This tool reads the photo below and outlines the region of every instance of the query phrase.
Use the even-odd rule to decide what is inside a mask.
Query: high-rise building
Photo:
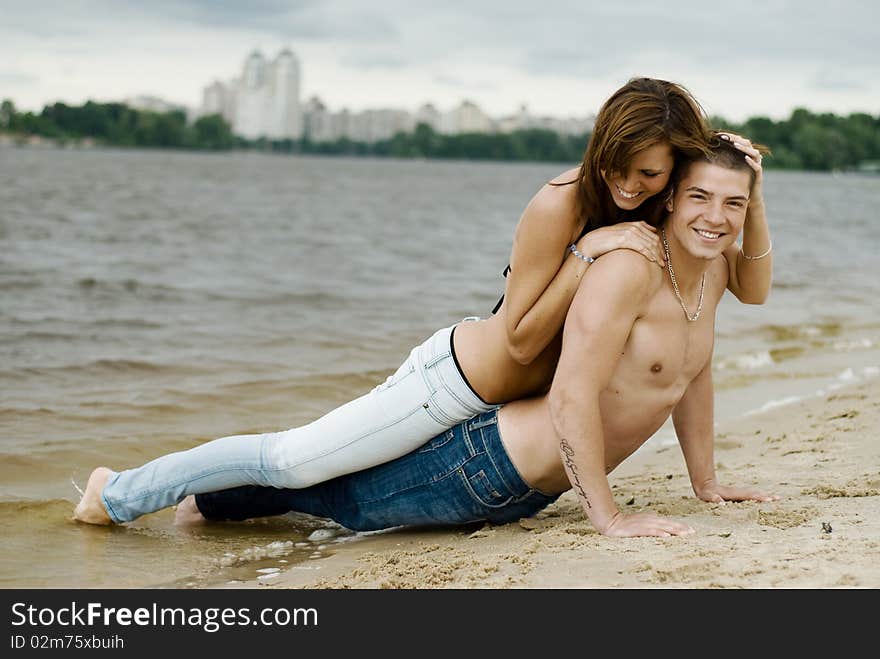
[[[490,118],[472,101],[464,100],[459,106],[442,115],[440,126],[442,132],[446,134],[473,133],[486,133],[491,132],[492,126]]]
[[[270,67],[270,107],[267,136],[273,139],[280,139],[287,138],[298,139],[303,135],[303,115],[300,103],[300,69],[298,60],[289,49],[283,49]]]
[[[231,80],[227,85],[217,81],[203,89],[202,115],[219,113],[231,124],[233,133],[251,139],[264,137],[275,140],[282,139],[299,139],[303,133],[303,115],[299,100],[300,86],[300,69],[297,57],[288,49],[283,49],[273,62],[268,62],[260,51],[253,51],[245,60],[241,77]]]
[[[435,132],[439,132],[440,130],[442,115],[434,105],[430,103],[425,103],[417,110],[414,122],[415,124],[424,123],[431,127]]]

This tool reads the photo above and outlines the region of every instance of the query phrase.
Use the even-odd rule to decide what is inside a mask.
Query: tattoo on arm
[[[588,497],[580,482],[577,467],[573,460],[575,451],[564,437],[560,442],[560,449],[563,456],[564,464],[571,474],[571,483],[573,487],[588,508],[592,507]]]

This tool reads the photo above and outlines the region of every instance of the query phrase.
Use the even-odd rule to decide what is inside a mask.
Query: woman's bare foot
[[[85,491],[79,503],[74,510],[74,519],[81,522],[99,525],[109,525],[113,523],[104,506],[101,497],[103,489],[113,471],[105,467],[98,467],[91,474],[88,480]]]
[[[174,524],[182,526],[186,525],[201,524],[207,521],[198,508],[196,504],[194,495],[189,495],[182,500],[178,505],[176,509]]]

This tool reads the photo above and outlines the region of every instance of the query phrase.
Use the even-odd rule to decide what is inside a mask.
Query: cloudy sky
[[[549,1],[294,0],[43,0],[24,2],[0,0],[0,98],[11,98],[19,108],[37,110],[52,101],[116,100],[145,93],[190,106],[199,105],[202,87],[217,79],[227,80],[239,74],[245,57],[256,48],[272,59],[284,46],[294,50],[302,65],[302,98],[318,95],[331,110],[394,107],[412,110],[428,100],[445,111],[467,97],[495,116],[512,113],[525,103],[532,113],[579,117],[593,113],[606,97],[633,75],[659,77],[681,82],[693,92],[709,112],[737,120],[759,114],[784,119],[798,105],[817,111],[880,113],[880,3],[875,0],[729,0],[724,3],[663,0]]]

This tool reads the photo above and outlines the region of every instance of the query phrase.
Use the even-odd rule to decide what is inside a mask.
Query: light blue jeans
[[[113,474],[103,489],[102,500],[111,519],[117,523],[131,521],[142,515],[175,504],[188,495],[222,490],[243,485],[255,485],[279,488],[303,488],[346,474],[387,462],[406,454],[458,423],[497,407],[484,402],[471,390],[454,361],[451,344],[453,326],[442,329],[411,351],[406,361],[384,382],[367,394],[332,411],[310,424],[281,432],[224,437],[188,450],[163,456],[138,468]]]

